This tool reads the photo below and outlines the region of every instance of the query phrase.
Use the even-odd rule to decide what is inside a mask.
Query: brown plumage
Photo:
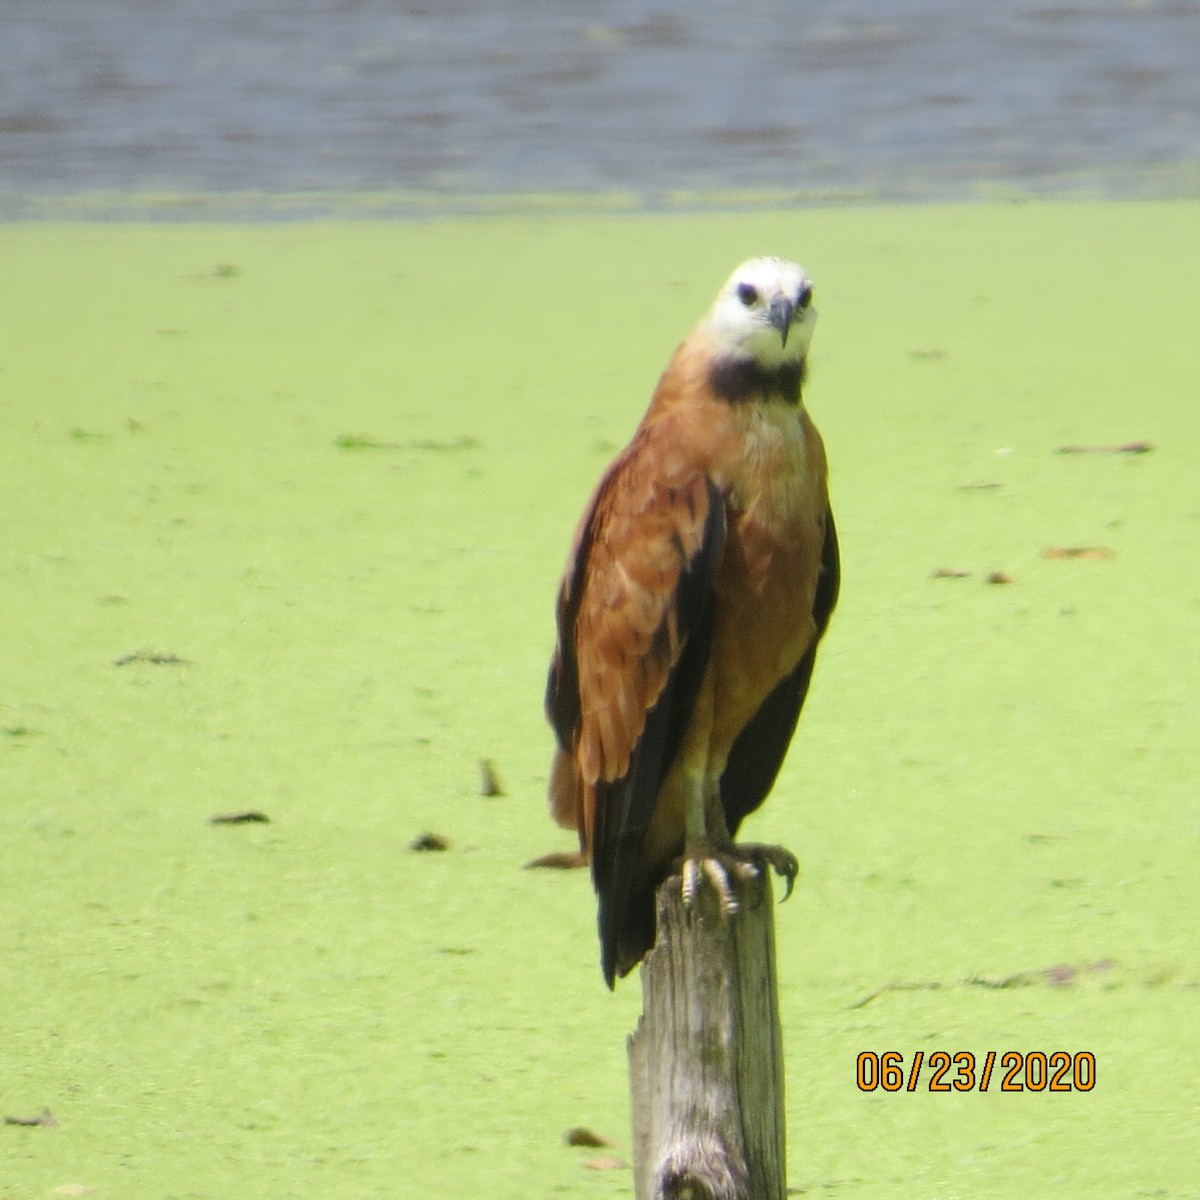
[[[778,847],[732,845],[742,819],[763,802],[779,771],[809,685],[816,649],[837,598],[839,575],[837,540],[828,501],[824,446],[800,399],[814,318],[811,284],[801,268],[778,259],[754,259],[738,268],[704,317],[669,361],[634,438],[604,474],[579,524],[558,600],[558,642],[549,677],[545,708],[558,740],[550,781],[550,810],[561,825],[577,829],[598,896],[603,975],[609,984],[634,966],[654,942],[654,889],[683,858],[685,899],[705,876],[733,908],[725,871],[770,864],[793,878],[796,860]]]

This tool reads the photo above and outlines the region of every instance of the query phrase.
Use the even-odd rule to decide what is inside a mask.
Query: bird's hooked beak
[[[785,348],[793,317],[795,308],[794,304],[787,296],[779,295],[771,300],[768,311],[768,322],[780,332],[783,344]]]

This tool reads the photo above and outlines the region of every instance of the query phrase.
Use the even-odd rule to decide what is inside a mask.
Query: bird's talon
[[[731,917],[738,912],[740,906],[732,885],[732,879],[747,881],[756,879],[766,870],[771,869],[785,881],[785,889],[781,902],[792,895],[800,864],[791,852],[779,846],[742,844],[727,852],[685,853],[678,864],[682,879],[681,892],[684,911],[690,917],[695,905],[702,879],[707,879],[716,894],[722,916]]]
[[[702,861],[703,871],[713,886],[717,894],[722,914],[727,917],[734,915],[738,910],[738,902],[734,896],[724,869],[721,863],[711,858],[707,858]]]
[[[773,869],[785,882],[785,891],[781,901],[786,901],[792,893],[799,870],[798,859],[789,851],[779,846],[767,846],[757,848],[763,864]]]
[[[785,889],[781,901],[788,899],[792,893],[800,870],[798,861],[792,853],[783,847],[772,845],[740,844],[731,855],[721,857],[720,861],[729,872],[744,880],[756,879],[762,871],[772,870],[785,881]]]
[[[699,864],[695,859],[687,858],[683,863],[681,897],[684,910],[689,914],[694,906],[698,889],[699,877]]]

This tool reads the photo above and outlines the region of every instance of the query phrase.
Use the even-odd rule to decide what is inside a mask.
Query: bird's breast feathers
[[[730,517],[753,521],[767,537],[791,543],[812,524],[813,514],[825,511],[826,463],[822,439],[802,405],[775,401],[732,405],[710,394],[693,394],[688,404],[674,404],[669,393],[662,405],[651,406],[642,430],[647,450],[654,446],[655,457],[707,476],[725,496]]]
[[[813,628],[811,617],[827,509],[825,456],[821,438],[803,410],[781,404],[748,406],[733,413],[740,425],[740,453],[728,462],[727,505],[730,532],[717,584],[722,613],[715,652],[735,666],[739,662],[754,662],[753,676],[772,682],[791,671],[812,640]]]
[[[813,499],[825,488],[825,461],[820,438],[803,408],[777,403],[740,406],[729,410],[729,417],[734,427],[733,450],[723,468],[730,473],[727,485],[732,510],[756,515],[769,526],[785,527],[799,516],[809,519],[813,510]]]

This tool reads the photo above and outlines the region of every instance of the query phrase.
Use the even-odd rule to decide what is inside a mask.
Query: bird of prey
[[[838,544],[829,504],[823,443],[801,400],[815,316],[812,283],[802,267],[778,258],[756,258],[738,266],[705,315],[670,358],[633,439],[604,473],[578,526],[557,601],[558,640],[547,683],[546,712],[558,740],[548,791],[552,816],[577,831],[598,895],[602,971],[610,989],[655,942],[655,889],[675,870],[681,870],[686,904],[704,879],[717,890],[726,915],[736,908],[729,877],[772,867],[793,884],[797,860],[784,848],[733,843],[741,821],[762,803],[776,779],[809,687],[816,653],[840,589]]]

